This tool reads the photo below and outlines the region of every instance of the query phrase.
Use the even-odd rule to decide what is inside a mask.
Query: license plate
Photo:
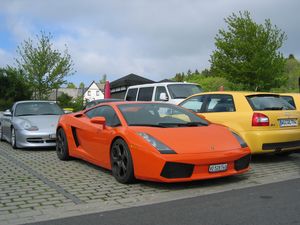
[[[281,127],[294,127],[298,126],[298,122],[297,119],[281,119],[279,120],[280,126]]]
[[[210,165],[209,168],[209,172],[213,173],[218,172],[226,171],[227,169],[227,163],[223,163],[225,164],[220,164]]]

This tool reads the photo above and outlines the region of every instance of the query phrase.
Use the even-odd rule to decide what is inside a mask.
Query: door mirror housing
[[[105,117],[95,117],[91,119],[91,123],[98,124],[102,125],[104,130],[106,122],[106,121]]]
[[[168,97],[166,93],[165,92],[161,92],[163,93],[160,93],[159,99],[162,101],[168,101]]]
[[[4,116],[8,116],[11,117],[12,115],[11,111],[8,109],[6,110],[5,110],[3,114]]]

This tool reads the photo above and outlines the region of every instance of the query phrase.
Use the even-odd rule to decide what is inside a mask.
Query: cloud
[[[13,62],[13,58],[11,54],[8,52],[0,48],[0,67],[6,67],[7,65],[11,65],[15,62]]]
[[[249,10],[255,21],[262,24],[265,18],[270,18],[273,23],[286,32],[289,38],[282,49],[285,55],[292,53],[300,57],[300,51],[298,45],[300,34],[298,27],[300,2],[296,0],[264,0],[243,1],[237,0],[188,0],[184,1],[178,0],[155,0],[151,1],[143,0],[132,0],[128,1],[116,0],[104,1],[92,0],[80,1],[82,0],[47,1],[29,0],[25,1],[11,0],[1,0],[0,16],[4,17],[6,26],[18,45],[21,41],[37,33],[41,30],[50,31],[54,36],[55,46],[62,50],[67,46],[74,61],[77,72],[76,78],[79,82],[83,79],[87,80],[100,79],[103,74],[107,74],[109,79],[113,80],[129,73],[135,73],[156,80],[173,76],[178,72],[183,72],[189,69],[203,69],[209,67],[209,61],[210,55],[214,48],[214,38],[219,28],[225,28],[224,19],[233,12]]]

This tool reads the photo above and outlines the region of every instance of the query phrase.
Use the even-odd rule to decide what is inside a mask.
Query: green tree
[[[82,82],[80,82],[79,87],[81,89],[85,88],[85,84]]]
[[[75,84],[71,82],[70,81],[67,85],[67,88],[77,88]]]
[[[37,43],[34,43],[32,39],[25,40],[20,46],[18,46],[17,52],[19,56],[16,60],[20,70],[24,71],[25,78],[34,94],[34,99],[43,99],[47,98],[51,90],[59,87],[66,82],[65,77],[74,73],[73,68],[73,63],[70,55],[69,55],[67,47],[65,49],[62,54],[59,50],[53,49],[52,38],[53,38],[51,34],[46,35],[45,32],[41,32],[40,36],[37,35]]]
[[[210,61],[213,74],[225,77],[229,81],[242,84],[244,89],[255,91],[267,91],[274,87],[278,87],[286,82],[286,78],[283,74],[285,62],[283,55],[278,51],[279,49],[287,38],[286,34],[280,30],[277,26],[272,26],[271,21],[267,18],[263,24],[258,24],[252,20],[248,11],[238,13],[238,15],[233,14],[225,19],[228,30],[220,29],[215,39],[216,50],[212,53]]]
[[[270,89],[274,92],[299,92],[299,88],[300,68],[300,61],[299,61],[291,54],[290,54],[286,62],[284,69],[284,74],[287,78],[287,82],[284,84],[279,88],[276,88]]]
[[[107,79],[107,75],[105,74],[104,74],[99,82],[102,84],[105,84]]]
[[[28,100],[31,99],[32,93],[28,87],[28,86],[24,79],[24,74],[19,70],[15,68],[11,67],[8,67],[4,68],[0,68],[0,111],[8,108],[12,106],[12,104],[16,101],[24,100]]]

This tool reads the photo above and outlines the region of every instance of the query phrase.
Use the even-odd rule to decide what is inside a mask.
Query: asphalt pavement
[[[258,186],[236,190],[196,197],[156,204],[104,212],[49,221],[36,223],[31,223],[30,225],[113,225],[157,225],[161,224],[166,225],[203,225],[271,225],[293,225],[300,224],[300,179],[295,179],[286,181]]]

